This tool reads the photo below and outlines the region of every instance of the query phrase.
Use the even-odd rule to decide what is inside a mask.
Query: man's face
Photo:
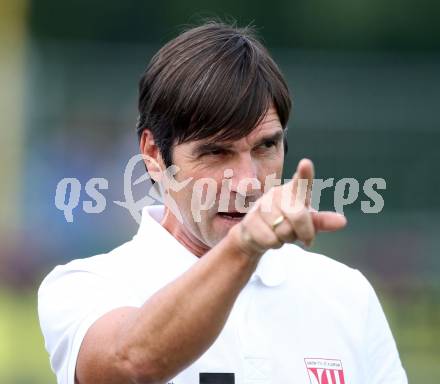
[[[176,203],[182,218],[181,231],[185,233],[189,239],[196,239],[209,247],[215,246],[227,233],[231,227],[240,221],[244,214],[240,214],[236,208],[256,201],[264,192],[266,177],[280,179],[282,172],[284,158],[283,137],[283,130],[277,114],[274,108],[270,108],[262,121],[250,134],[235,142],[217,142],[211,138],[180,144],[173,148],[173,164],[180,168],[174,178],[180,183],[192,177],[192,182],[178,192],[170,190],[170,195]],[[250,179],[260,184],[257,189],[255,184],[251,188]],[[207,182],[203,182],[202,178],[209,178],[210,189]]]

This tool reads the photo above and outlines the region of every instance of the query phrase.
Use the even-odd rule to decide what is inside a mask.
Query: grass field
[[[409,382],[413,384],[440,384],[440,289],[422,289],[418,288],[413,290],[402,298],[398,298],[390,296],[380,295],[381,301],[388,318],[389,322],[399,348],[402,362],[407,372],[408,376]]]
[[[388,295],[380,295],[383,304],[388,317],[400,351],[403,363],[407,371],[410,383],[419,384],[438,384],[440,380],[440,296],[436,290],[416,290],[411,294],[397,299]],[[38,323],[36,307],[36,292],[15,292],[0,287],[0,384],[44,384],[55,383],[55,378],[51,372]]]
[[[0,383],[7,384],[43,384],[55,383],[55,377],[50,370],[49,361],[44,346],[44,342],[39,327],[36,306],[36,292],[21,292],[19,293],[0,288]]]

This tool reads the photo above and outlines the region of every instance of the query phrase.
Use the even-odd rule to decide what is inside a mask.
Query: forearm
[[[255,270],[260,256],[250,257],[232,245],[231,237],[227,236],[223,241],[206,254],[191,268],[179,278],[162,289],[154,295],[128,320],[120,333],[119,354],[136,373],[138,380],[147,382],[152,378],[159,383],[173,377],[179,372],[206,351],[221,331],[239,293]]]

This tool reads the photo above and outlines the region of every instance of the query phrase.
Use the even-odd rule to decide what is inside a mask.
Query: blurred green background
[[[137,83],[141,73],[154,52],[187,25],[197,23],[200,17],[217,16],[236,19],[241,26],[253,22],[286,76],[294,101],[293,115],[289,124],[289,152],[286,162],[286,177],[303,155],[314,160],[318,178],[354,177],[361,182],[370,177],[381,177],[387,181],[384,210],[379,214],[362,214],[359,199],[345,210],[350,225],[341,233],[320,235],[313,249],[361,270],[373,283],[382,301],[411,383],[440,383],[440,307],[439,214],[440,116],[440,3],[433,0],[370,1],[365,0],[229,1],[109,1],[0,0],[0,380],[0,384],[54,383],[37,320],[36,291],[41,280],[56,264],[110,250],[133,235],[138,227],[128,211],[114,204],[113,200],[123,200],[123,172],[128,159],[137,152],[137,139],[135,134]],[[108,205],[102,214],[85,214],[81,204],[87,197],[82,190],[80,204],[74,211],[74,222],[68,224],[54,202],[56,185],[63,177],[77,177],[83,186],[92,176],[109,179],[109,189],[104,192]],[[333,192],[327,189],[322,196],[321,208],[333,208]]]

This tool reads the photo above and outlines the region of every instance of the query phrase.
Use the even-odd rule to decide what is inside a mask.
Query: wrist
[[[251,263],[257,264],[259,260],[266,250],[258,246],[250,237],[247,233],[245,228],[241,222],[230,229],[225,239],[235,254]]]

